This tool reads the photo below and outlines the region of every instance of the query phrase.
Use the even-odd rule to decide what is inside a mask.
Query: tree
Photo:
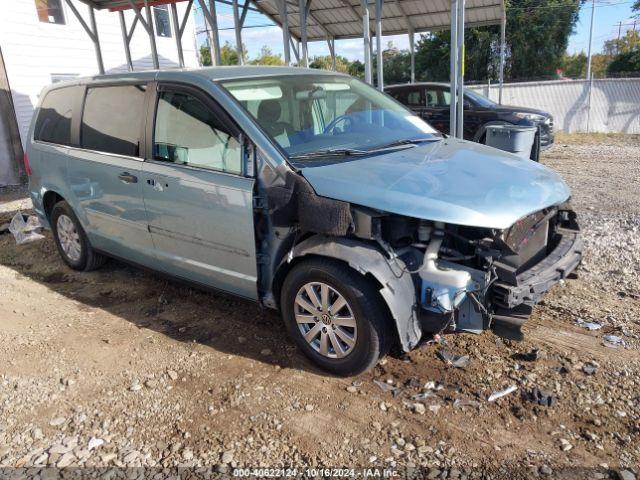
[[[575,54],[571,54],[565,53],[562,58],[560,68],[564,76],[572,78],[583,78],[586,74],[587,56],[583,51]]]
[[[255,59],[250,61],[250,64],[257,65],[273,65],[277,66],[284,65],[284,61],[282,59],[280,55],[277,55],[272,52],[271,48],[266,45],[262,47],[260,55]]]
[[[532,78],[548,76],[554,76],[566,50],[569,36],[573,33],[578,17],[580,7],[584,0],[506,0],[507,27],[506,32],[507,54],[504,74],[508,78]],[[465,78],[470,81],[492,79],[497,79],[499,71],[500,30],[498,26],[465,28]],[[450,32],[444,31],[421,35],[417,45],[416,63],[418,79],[424,80],[449,81]]]
[[[336,58],[336,69],[338,72],[347,73],[352,76],[360,78],[364,78],[364,67],[363,63],[357,60],[351,62],[345,57],[337,55]],[[309,66],[312,68],[327,70],[332,70],[332,57],[328,55],[326,56],[316,56],[311,59]]]
[[[604,53],[613,57],[616,55],[627,53],[640,49],[640,32],[633,30],[628,30],[625,35],[621,38],[612,39],[605,42],[603,48]]]
[[[383,65],[384,83],[388,85],[402,83],[406,83],[410,81],[410,54],[408,50],[400,50],[390,41],[387,45],[387,49],[382,51],[383,59]],[[373,56],[373,75],[374,83],[377,83],[377,55]]]
[[[608,75],[613,75],[620,76],[630,74],[637,74],[640,70],[640,49],[637,50],[620,54],[615,57],[608,66],[607,71]]]
[[[227,40],[224,45],[220,49],[221,61],[221,65],[236,65],[239,63],[237,49]],[[203,66],[212,66],[211,57],[211,53],[208,45],[202,45],[200,48],[200,58]],[[242,50],[246,61],[246,47]]]

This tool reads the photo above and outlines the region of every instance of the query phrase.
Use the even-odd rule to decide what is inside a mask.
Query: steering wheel
[[[353,118],[350,115],[344,114],[337,117],[327,125],[323,131],[323,134],[331,133],[332,135],[336,135],[336,128],[340,123],[345,122],[345,125],[340,133],[344,133],[348,127],[349,131],[353,126],[354,122]]]

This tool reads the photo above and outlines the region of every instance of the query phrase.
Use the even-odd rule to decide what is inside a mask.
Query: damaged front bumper
[[[578,231],[563,229],[559,229],[560,239],[554,249],[544,258],[532,267],[522,272],[516,274],[508,269],[497,269],[499,280],[492,285],[491,292],[491,302],[495,309],[491,321],[491,328],[497,334],[504,337],[520,340],[522,336],[520,328],[529,316],[534,305],[540,302],[546,293],[556,284],[570,275],[578,266],[581,262],[583,254],[583,242]]]

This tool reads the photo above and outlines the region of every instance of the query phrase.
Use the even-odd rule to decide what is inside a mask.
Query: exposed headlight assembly
[[[536,114],[530,113],[515,113],[516,117],[534,122],[540,122],[544,121],[546,117],[543,115]]]

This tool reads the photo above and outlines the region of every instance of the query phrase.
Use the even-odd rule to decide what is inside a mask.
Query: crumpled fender
[[[321,235],[315,235],[295,246],[285,257],[284,262],[289,262],[296,258],[312,255],[334,258],[346,262],[355,270],[364,275],[369,273],[375,277],[382,287],[380,292],[390,311],[394,321],[403,350],[408,351],[415,347],[421,339],[422,332],[417,314],[417,305],[415,288],[410,274],[405,271],[405,264],[399,259],[389,261],[379,250],[373,246],[354,239]]]

